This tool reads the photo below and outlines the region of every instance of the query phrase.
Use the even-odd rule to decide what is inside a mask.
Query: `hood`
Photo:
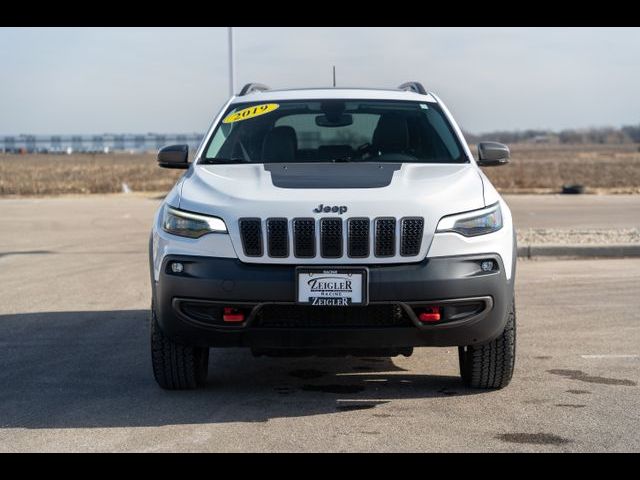
[[[440,218],[446,215],[484,207],[483,185],[476,166],[472,163],[458,164],[325,163],[267,164],[193,165],[184,178],[178,207],[185,210],[218,216],[224,219],[239,257],[243,259],[237,219],[244,217],[260,218],[279,217],[289,218],[339,216],[344,219],[354,217],[393,217],[397,218],[419,216],[425,219],[422,257],[426,253]],[[338,213],[315,212],[320,205],[339,208]]]

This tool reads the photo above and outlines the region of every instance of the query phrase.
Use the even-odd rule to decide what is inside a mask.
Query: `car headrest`
[[[271,129],[265,136],[262,147],[262,162],[295,162],[297,147],[297,136],[295,130],[289,126],[279,126]]]
[[[383,152],[395,151],[394,152],[402,151],[408,148],[409,142],[409,134],[408,125],[406,119],[400,115],[396,114],[383,114],[379,120],[373,135],[372,142],[373,147]]]

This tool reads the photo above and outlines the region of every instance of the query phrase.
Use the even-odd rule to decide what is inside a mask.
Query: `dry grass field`
[[[583,184],[587,193],[640,193],[640,150],[638,144],[614,145],[556,145],[510,144],[512,161],[509,165],[496,168],[484,168],[485,173],[499,190],[504,193],[550,193],[560,191],[563,184]]]
[[[162,169],[156,166],[155,154],[120,154],[98,155],[83,154],[63,155],[20,155],[0,154],[0,195],[44,195],[121,192],[125,182],[132,191],[167,192],[183,171]],[[585,185],[588,193],[640,193],[640,153],[638,145],[554,145],[512,144],[512,164],[497,168],[486,168],[485,172],[500,191],[507,193],[549,193],[559,191],[563,184],[576,183]]]
[[[31,155],[14,155],[8,154],[0,155],[0,195],[50,195],[76,193],[106,193],[123,192],[123,182],[133,191],[168,191],[184,171],[158,168],[154,154],[123,154],[96,155],[86,154],[58,155],[35,154]]]

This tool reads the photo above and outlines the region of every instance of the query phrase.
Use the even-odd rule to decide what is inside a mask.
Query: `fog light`
[[[173,273],[182,273],[184,268],[183,264],[179,262],[173,262],[171,265],[171,269]]]
[[[486,272],[491,271],[494,269],[494,262],[490,260],[486,260],[481,262],[481,267],[482,271]]]

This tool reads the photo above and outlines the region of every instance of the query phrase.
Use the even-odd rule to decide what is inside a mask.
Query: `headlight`
[[[178,210],[165,205],[163,217],[162,226],[164,231],[175,235],[193,238],[198,238],[209,233],[226,233],[227,231],[224,221],[218,217],[208,216]]]
[[[449,232],[455,232],[465,236],[469,237],[491,233],[500,230],[503,224],[500,206],[498,203],[484,209],[443,217],[440,221],[437,228],[436,233]]]

